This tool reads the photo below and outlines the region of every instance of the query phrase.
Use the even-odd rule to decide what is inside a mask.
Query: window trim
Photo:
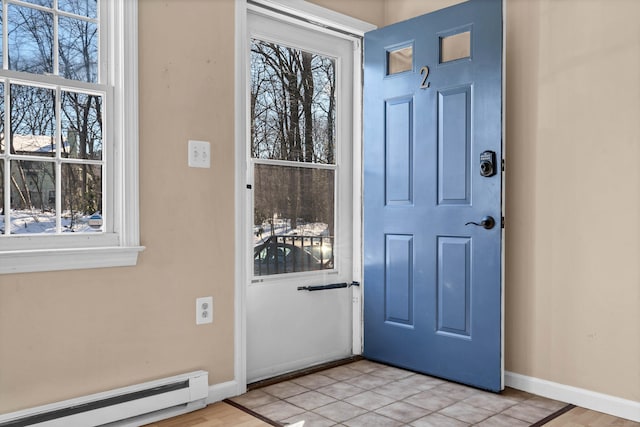
[[[112,193],[110,210],[112,215],[113,232],[100,236],[83,235],[63,236],[14,236],[18,239],[4,243],[0,252],[0,274],[130,266],[136,265],[139,253],[146,248],[140,246],[139,215],[139,166],[138,137],[139,133],[138,110],[138,0],[109,0],[108,4],[106,40],[100,46],[107,46],[108,70],[107,86],[113,88],[113,96],[107,112],[112,122],[109,138],[113,141],[112,155],[110,159],[113,163],[107,186]]]

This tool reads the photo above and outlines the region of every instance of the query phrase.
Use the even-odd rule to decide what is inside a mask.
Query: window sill
[[[138,253],[146,249],[142,246],[132,246],[130,247],[104,247],[82,248],[47,249],[27,250],[5,251],[0,253],[0,274],[69,270],[96,268],[133,266],[137,264]]]

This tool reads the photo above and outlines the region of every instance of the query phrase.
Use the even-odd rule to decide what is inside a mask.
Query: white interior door
[[[247,381],[251,382],[316,364],[352,355],[352,300],[354,291],[351,287],[353,263],[353,80],[354,41],[251,11],[247,15],[248,40],[247,111],[246,177],[247,182],[245,230],[247,339]]]

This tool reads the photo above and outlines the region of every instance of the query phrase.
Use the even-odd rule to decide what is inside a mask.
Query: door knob
[[[486,216],[481,219],[480,223],[472,222],[468,222],[464,225],[473,225],[480,226],[488,230],[488,229],[492,229],[495,225],[495,221],[493,217],[491,216]]]

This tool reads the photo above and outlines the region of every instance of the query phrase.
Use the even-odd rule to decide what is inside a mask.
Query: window
[[[136,48],[137,1],[127,0],[0,0],[2,33],[0,79],[0,273],[134,265],[139,251],[137,191],[137,89]]]
[[[390,75],[401,73],[412,70],[413,66],[413,46],[408,46],[397,49],[387,52],[387,74]]]
[[[251,154],[254,178],[254,276],[333,269],[333,259],[335,236],[336,130],[336,60],[330,57],[267,41],[251,39]]]
[[[466,31],[458,33],[439,37],[440,43],[440,63],[448,62],[471,57],[471,31]]]

